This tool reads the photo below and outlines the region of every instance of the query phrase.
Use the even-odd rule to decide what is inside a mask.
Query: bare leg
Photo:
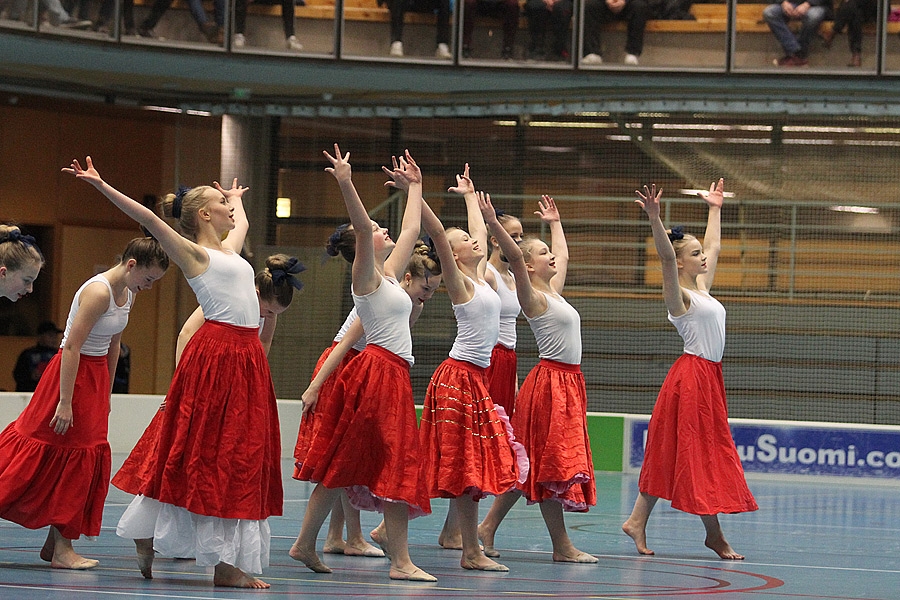
[[[505,572],[509,570],[506,566],[497,563],[483,554],[478,542],[477,533],[478,503],[470,496],[464,495],[451,500],[451,505],[455,504],[462,540],[462,557],[459,565],[466,569],[474,569],[488,571],[498,571]]]
[[[488,513],[477,529],[478,538],[482,542],[484,554],[489,557],[499,557],[500,553],[494,548],[494,537],[499,526],[502,521],[521,496],[517,491],[510,491],[494,498],[492,505]]]
[[[639,554],[646,555],[654,555],[653,551],[647,548],[646,541],[646,527],[651,513],[658,498],[644,493],[639,493],[632,512],[630,516],[622,526],[623,531],[634,540]]]
[[[598,562],[597,558],[575,548],[568,535],[565,527],[562,503],[550,500],[546,500],[540,503],[541,513],[550,534],[553,548],[553,560],[558,562],[587,563],[593,564]]]
[[[717,515],[701,515],[701,519],[706,529],[706,536],[705,545],[717,553],[720,558],[731,560],[742,560],[746,557],[735,552],[725,538],[718,520]]]
[[[390,560],[387,532],[385,522],[384,518],[377,527],[370,532],[370,537],[381,549],[386,557]]]
[[[323,548],[323,553],[330,554],[343,554],[345,549],[346,544],[343,539],[344,515],[342,500],[339,497],[335,499],[331,509],[331,515],[328,530]]]
[[[134,539],[136,549],[138,566],[142,575],[147,579],[152,579],[152,566],[154,558],[153,538],[145,539]]]
[[[360,518],[360,511],[351,505],[348,497],[346,491],[342,491],[340,498],[343,508],[344,519],[347,527],[347,541],[344,547],[344,554],[349,556],[384,557],[384,552],[368,543],[363,537],[361,529]]]
[[[320,573],[328,573],[332,572],[319,558],[315,550],[317,536],[340,490],[327,488],[320,483],[316,485],[310,497],[304,517],[302,527],[297,539],[289,550],[289,555],[295,560],[302,562],[312,571]]]
[[[93,568],[99,565],[99,561],[85,558],[77,554],[73,549],[71,540],[64,538],[54,526],[51,526],[51,532],[54,537],[54,547],[51,565],[54,568],[80,570]]]
[[[438,541],[439,545],[445,549],[451,549],[458,550],[462,549],[462,540],[457,512],[454,502],[452,500],[449,504],[448,512],[441,532]]]
[[[55,538],[53,529],[51,526],[48,530],[48,534],[40,553],[40,558],[46,562],[51,562],[53,557],[55,542]]]
[[[253,576],[248,574],[237,568],[224,562],[221,562],[216,565],[214,573],[214,585],[218,586],[257,589],[266,589],[271,588],[269,584]]]
[[[408,531],[408,506],[398,502],[385,502],[384,511],[385,525],[389,550],[387,554],[391,557],[391,564],[389,573],[390,579],[432,582],[437,581],[437,579],[414,565],[409,555],[407,539]]]

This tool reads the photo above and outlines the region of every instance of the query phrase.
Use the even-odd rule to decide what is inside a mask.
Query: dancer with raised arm
[[[622,526],[624,532],[632,538],[640,554],[653,555],[646,543],[646,527],[652,510],[659,498],[670,500],[673,508],[700,516],[706,530],[705,544],[723,559],[744,559],[726,541],[717,517],[718,513],[737,513],[757,510],[757,505],[746,484],[743,469],[730,432],[721,363],[725,341],[725,308],[710,295],[720,249],[720,213],[724,198],[724,180],[720,179],[710,186],[709,192],[700,194],[709,207],[707,227],[703,242],[677,228],[667,232],[660,218],[660,201],[662,190],[653,185],[635,193],[641,198],[636,201],[648,216],[657,253],[662,265],[664,299],[669,318],[684,340],[684,353],[669,370],[652,412],[639,482],[639,493],[630,517]]]
[[[423,225],[433,240],[443,268],[444,282],[454,310],[458,332],[448,357],[435,371],[428,386],[420,427],[420,439],[426,472],[425,481],[430,497],[450,498],[450,512],[438,542],[448,548],[447,537],[452,531],[454,512],[458,523],[462,553],[460,564],[463,568],[490,571],[508,571],[507,567],[492,560],[483,553],[477,539],[478,501],[486,496],[503,494],[514,487],[521,476],[523,480],[529,466],[524,450],[515,440],[503,409],[495,407],[487,389],[485,371],[490,365],[490,356],[499,336],[500,298],[485,280],[487,231],[470,181],[466,173],[457,176],[458,186],[453,191],[463,191],[467,206],[469,233],[455,227],[445,231],[442,224],[427,204],[423,206]]]
[[[116,533],[135,540],[141,573],[151,579],[154,549],[169,556],[195,556],[198,566],[214,566],[214,585],[264,589],[270,586],[249,573],[261,573],[269,560],[270,532],[267,517],[281,514],[280,436],[276,402],[268,364],[258,334],[260,310],[254,284],[254,269],[239,255],[249,226],[241,199],[247,188],[239,187],[235,178],[231,189],[202,186],[168,195],[164,201],[165,213],[177,219],[185,238],[149,209],[111,187],[100,177],[89,156],[84,170],[76,160],[65,171],[93,185],[116,206],[151,232],[184,274],[205,314],[205,323],[186,346],[166,397],[166,409],[151,456],[133,454],[126,460],[149,465],[138,495],[121,518]]]
[[[318,432],[300,470],[299,478],[317,483],[309,500],[300,533],[289,554],[315,572],[332,572],[316,555],[316,537],[341,488],[346,488],[352,503],[358,508],[384,512],[391,563],[389,575],[392,579],[423,581],[437,580],[413,564],[408,554],[407,535],[408,518],[430,513],[430,503],[419,480],[419,455],[415,410],[408,370],[413,360],[409,320],[413,303],[395,278],[408,262],[419,234],[422,202],[422,174],[407,150],[399,165],[411,183],[400,234],[395,245],[386,230],[370,219],[353,184],[349,153],[342,155],[336,143],[334,156],[323,153],[333,165],[325,170],[334,176],[340,187],[355,235],[355,254],[352,267],[352,297],[368,342],[364,350],[342,370],[331,393],[334,401],[325,401]]]
[[[36,244],[36,240],[31,236],[24,234],[18,226],[5,224],[0,224],[0,296],[9,300],[15,302],[33,291],[33,285],[44,263],[44,258]]]
[[[540,361],[531,371],[520,389],[512,422],[514,430],[526,448],[531,466],[527,481],[495,501],[478,530],[486,553],[499,555],[493,544],[498,525],[522,494],[530,504],[538,503],[552,541],[554,562],[597,563],[597,558],[577,549],[567,534],[563,511],[586,512],[596,501],[593,466],[586,422],[586,389],[580,366],[582,349],[580,315],[561,295],[565,283],[568,263],[568,250],[559,214],[553,199],[545,194],[535,213],[551,229],[552,250],[541,240],[529,237],[517,244],[499,221],[487,195],[479,192],[479,205],[490,230],[498,240],[516,278],[516,292],[523,311],[536,338]]]
[[[0,434],[0,517],[34,529],[50,525],[50,531],[39,556],[54,568],[85,569],[96,567],[100,562],[78,555],[71,542],[82,535],[99,536],[103,509],[108,490],[111,464],[110,446],[107,439],[112,383],[118,359],[121,334],[127,324],[134,294],[147,288],[164,275],[170,261],[154,238],[136,238],[130,242],[115,266],[87,280],[77,291],[73,298],[60,350],[48,364],[24,412]]]

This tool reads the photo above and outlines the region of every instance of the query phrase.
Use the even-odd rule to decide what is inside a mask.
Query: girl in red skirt
[[[495,288],[501,300],[501,305],[499,339],[492,352],[490,365],[486,373],[489,393],[495,405],[502,406],[511,419],[514,413],[515,398],[518,391],[516,349],[516,321],[521,309],[517,295],[515,279],[503,254],[496,236],[490,236],[492,252],[488,260],[485,280]],[[523,230],[520,219],[497,210],[497,220],[515,242],[522,242]]]
[[[423,208],[423,225],[433,240],[443,268],[444,280],[457,322],[458,332],[449,356],[435,371],[428,386],[420,427],[420,442],[424,459],[425,481],[429,497],[451,498],[448,518],[438,542],[445,547],[449,546],[447,537],[453,528],[455,514],[461,537],[462,557],[460,563],[463,568],[493,571],[508,571],[507,567],[492,560],[482,552],[477,539],[477,501],[488,495],[499,495],[513,488],[528,469],[523,447],[514,441],[508,419],[501,407],[496,409],[487,389],[485,373],[499,335],[500,299],[483,277],[486,266],[487,233],[467,171],[457,177],[459,185],[451,190],[463,193],[466,200],[470,233],[455,228],[445,231],[440,221],[426,204]]]
[[[119,354],[121,332],[126,326],[134,294],[161,278],[168,267],[168,258],[157,241],[151,238],[137,238],[129,243],[116,266],[91,278],[78,289],[72,302],[60,350],[46,368],[28,405],[21,415],[0,434],[0,517],[33,529],[51,526],[40,556],[55,568],[85,569],[97,566],[99,561],[83,558],[73,550],[72,541],[82,535],[99,536],[103,507],[108,489],[110,470],[110,449],[107,438],[111,385]]]
[[[259,304],[254,287],[254,269],[238,255],[249,227],[241,198],[246,189],[234,182],[231,189],[203,186],[168,195],[163,203],[166,214],[178,219],[179,227],[189,239],[175,231],[151,210],[104,183],[88,157],[85,170],[75,161],[64,171],[92,184],[122,211],[149,230],[184,273],[207,319],[185,348],[166,398],[166,408],[151,455],[129,457],[139,465],[149,463],[139,494],[123,514],[116,533],[135,540],[141,572],[150,578],[154,549],[171,556],[195,555],[198,566],[214,566],[215,586],[268,589],[269,585],[248,573],[260,573],[268,563],[270,539],[267,517],[281,514],[280,436],[276,401],[268,365],[258,334]]]
[[[322,353],[314,370],[312,382],[302,396],[303,413],[294,454],[295,460],[294,478],[298,478],[320,421],[319,417],[324,411],[321,401],[328,401],[335,383],[343,368],[366,347],[366,338],[355,308],[350,312],[335,338],[333,344]],[[343,554],[353,556],[384,557],[383,551],[367,543],[362,535],[359,510],[352,506],[346,493],[341,491],[340,498],[334,502],[323,550],[326,554]],[[400,285],[413,301],[413,308],[410,318],[410,328],[421,314],[425,302],[431,298],[441,282],[440,265],[424,242],[418,240]],[[351,252],[350,245],[355,246],[353,230],[342,226],[334,234],[328,245],[329,254],[336,255],[339,247],[346,253]],[[383,527],[372,536],[380,543],[384,541],[379,535]],[[347,540],[343,540],[343,528],[346,520]]]
[[[597,558],[577,549],[566,532],[563,511],[586,512],[596,501],[593,466],[586,422],[586,389],[580,368],[581,356],[580,315],[561,295],[567,273],[568,251],[558,211],[552,198],[544,196],[536,213],[551,230],[553,249],[538,239],[525,239],[518,246],[497,219],[488,195],[479,193],[480,207],[491,231],[498,240],[516,278],[518,299],[535,335],[541,360],[529,374],[519,392],[512,426],[525,447],[531,464],[527,480],[515,490],[497,499],[478,530],[486,553],[497,554],[493,542],[498,525],[522,494],[530,504],[538,503],[552,541],[554,561],[596,564]]]
[[[648,215],[657,252],[662,264],[664,298],[669,318],[685,341],[684,352],[669,371],[652,412],[639,484],[640,491],[629,519],[621,527],[633,539],[640,554],[652,555],[646,544],[646,525],[658,498],[670,500],[674,508],[700,516],[706,530],[705,545],[724,559],[744,559],[726,541],[717,517],[717,513],[735,513],[757,510],[757,505],[745,482],[744,473],[729,428],[721,362],[725,340],[725,308],[709,295],[720,250],[720,212],[724,197],[723,180],[719,179],[701,196],[710,207],[703,245],[693,236],[684,234],[677,228],[667,233],[660,218],[661,189],[646,186],[636,201]]]
[[[389,575],[394,580],[437,581],[412,563],[407,544],[408,518],[430,513],[430,503],[419,481],[419,457],[414,404],[408,370],[413,361],[409,321],[413,303],[395,278],[410,259],[418,235],[422,203],[421,173],[407,151],[399,166],[411,183],[400,235],[395,246],[387,232],[370,219],[353,185],[349,154],[343,156],[335,143],[335,156],[324,153],[333,166],[326,169],[339,183],[355,236],[355,253],[352,269],[352,295],[368,344],[341,372],[328,399],[322,404],[319,428],[297,477],[318,483],[311,494],[300,532],[289,554],[315,572],[330,572],[315,553],[316,537],[341,488],[345,488],[355,508],[384,512],[391,563]]]
[[[0,224],[0,296],[14,302],[32,292],[33,285],[44,263],[43,256],[37,246],[34,238],[21,232],[20,228],[14,225]]]

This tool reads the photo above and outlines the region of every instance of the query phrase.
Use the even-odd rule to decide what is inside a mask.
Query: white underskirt
[[[118,523],[116,534],[127,539],[153,539],[154,551],[164,555],[174,557],[195,557],[198,566],[214,566],[221,562],[231,565],[247,573],[261,574],[263,568],[269,566],[270,544],[271,533],[267,520],[228,519],[194,514],[184,508],[164,503],[139,495],[130,504]]]

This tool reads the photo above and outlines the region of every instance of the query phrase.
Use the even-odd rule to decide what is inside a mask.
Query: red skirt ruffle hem
[[[320,416],[325,411],[324,407],[330,396],[336,381],[343,369],[360,352],[351,348],[335,369],[322,384],[319,391],[319,397],[314,409],[306,414],[301,420],[297,441],[294,452],[295,464],[294,478],[298,478],[301,467],[306,458],[321,420]],[[338,343],[334,342],[331,346],[324,351],[316,363],[312,378],[314,379],[326,360]]]
[[[258,338],[258,330],[207,320],[187,344],[166,398],[166,409],[158,413],[145,435],[122,466],[121,481],[139,481],[136,492],[164,503],[184,508],[194,514],[229,519],[261,520],[282,513],[282,492],[280,466],[280,439],[277,407],[267,359]]]
[[[305,460],[295,478],[322,484],[329,488],[346,488],[352,504],[359,509],[383,512],[383,502],[401,502],[408,505],[410,518],[431,513],[430,502],[420,481],[420,456],[414,403],[407,361],[382,347],[370,344],[342,370],[327,401],[320,412],[320,422]]]
[[[81,355],[73,393],[73,424],[65,435],[57,435],[49,426],[59,402],[61,353],[57,353],[49,364],[23,413],[0,434],[0,517],[34,530],[53,524],[66,539],[77,539],[80,535],[97,536],[100,532],[103,507],[107,495],[111,465],[110,447],[107,440],[110,386],[107,357]]]
[[[728,424],[726,399],[721,364],[685,353],[674,364],[669,371],[652,412],[639,482],[639,491],[671,501],[673,508],[696,515],[755,511],[758,507],[746,484],[743,470]]]
[[[515,350],[507,348],[501,344],[497,344],[492,351],[490,366],[486,370],[486,379],[488,383],[488,391],[495,406],[502,406],[511,419],[514,414],[514,410],[516,397],[517,361]]]
[[[527,477],[529,466],[524,447],[516,440],[503,407],[495,407],[488,392],[484,375],[485,369],[468,362],[448,358],[437,368],[429,383],[420,426],[419,437],[422,453],[426,491],[429,496],[450,498],[468,495],[477,500],[489,495],[499,495],[508,491]]]
[[[517,408],[512,420],[513,428],[527,450],[531,468],[527,481],[517,488],[524,493],[529,504],[551,500],[560,502],[566,511],[585,512],[596,503],[594,471],[586,420],[586,392],[584,378],[580,366],[543,359],[532,370],[524,381],[517,398]]]

